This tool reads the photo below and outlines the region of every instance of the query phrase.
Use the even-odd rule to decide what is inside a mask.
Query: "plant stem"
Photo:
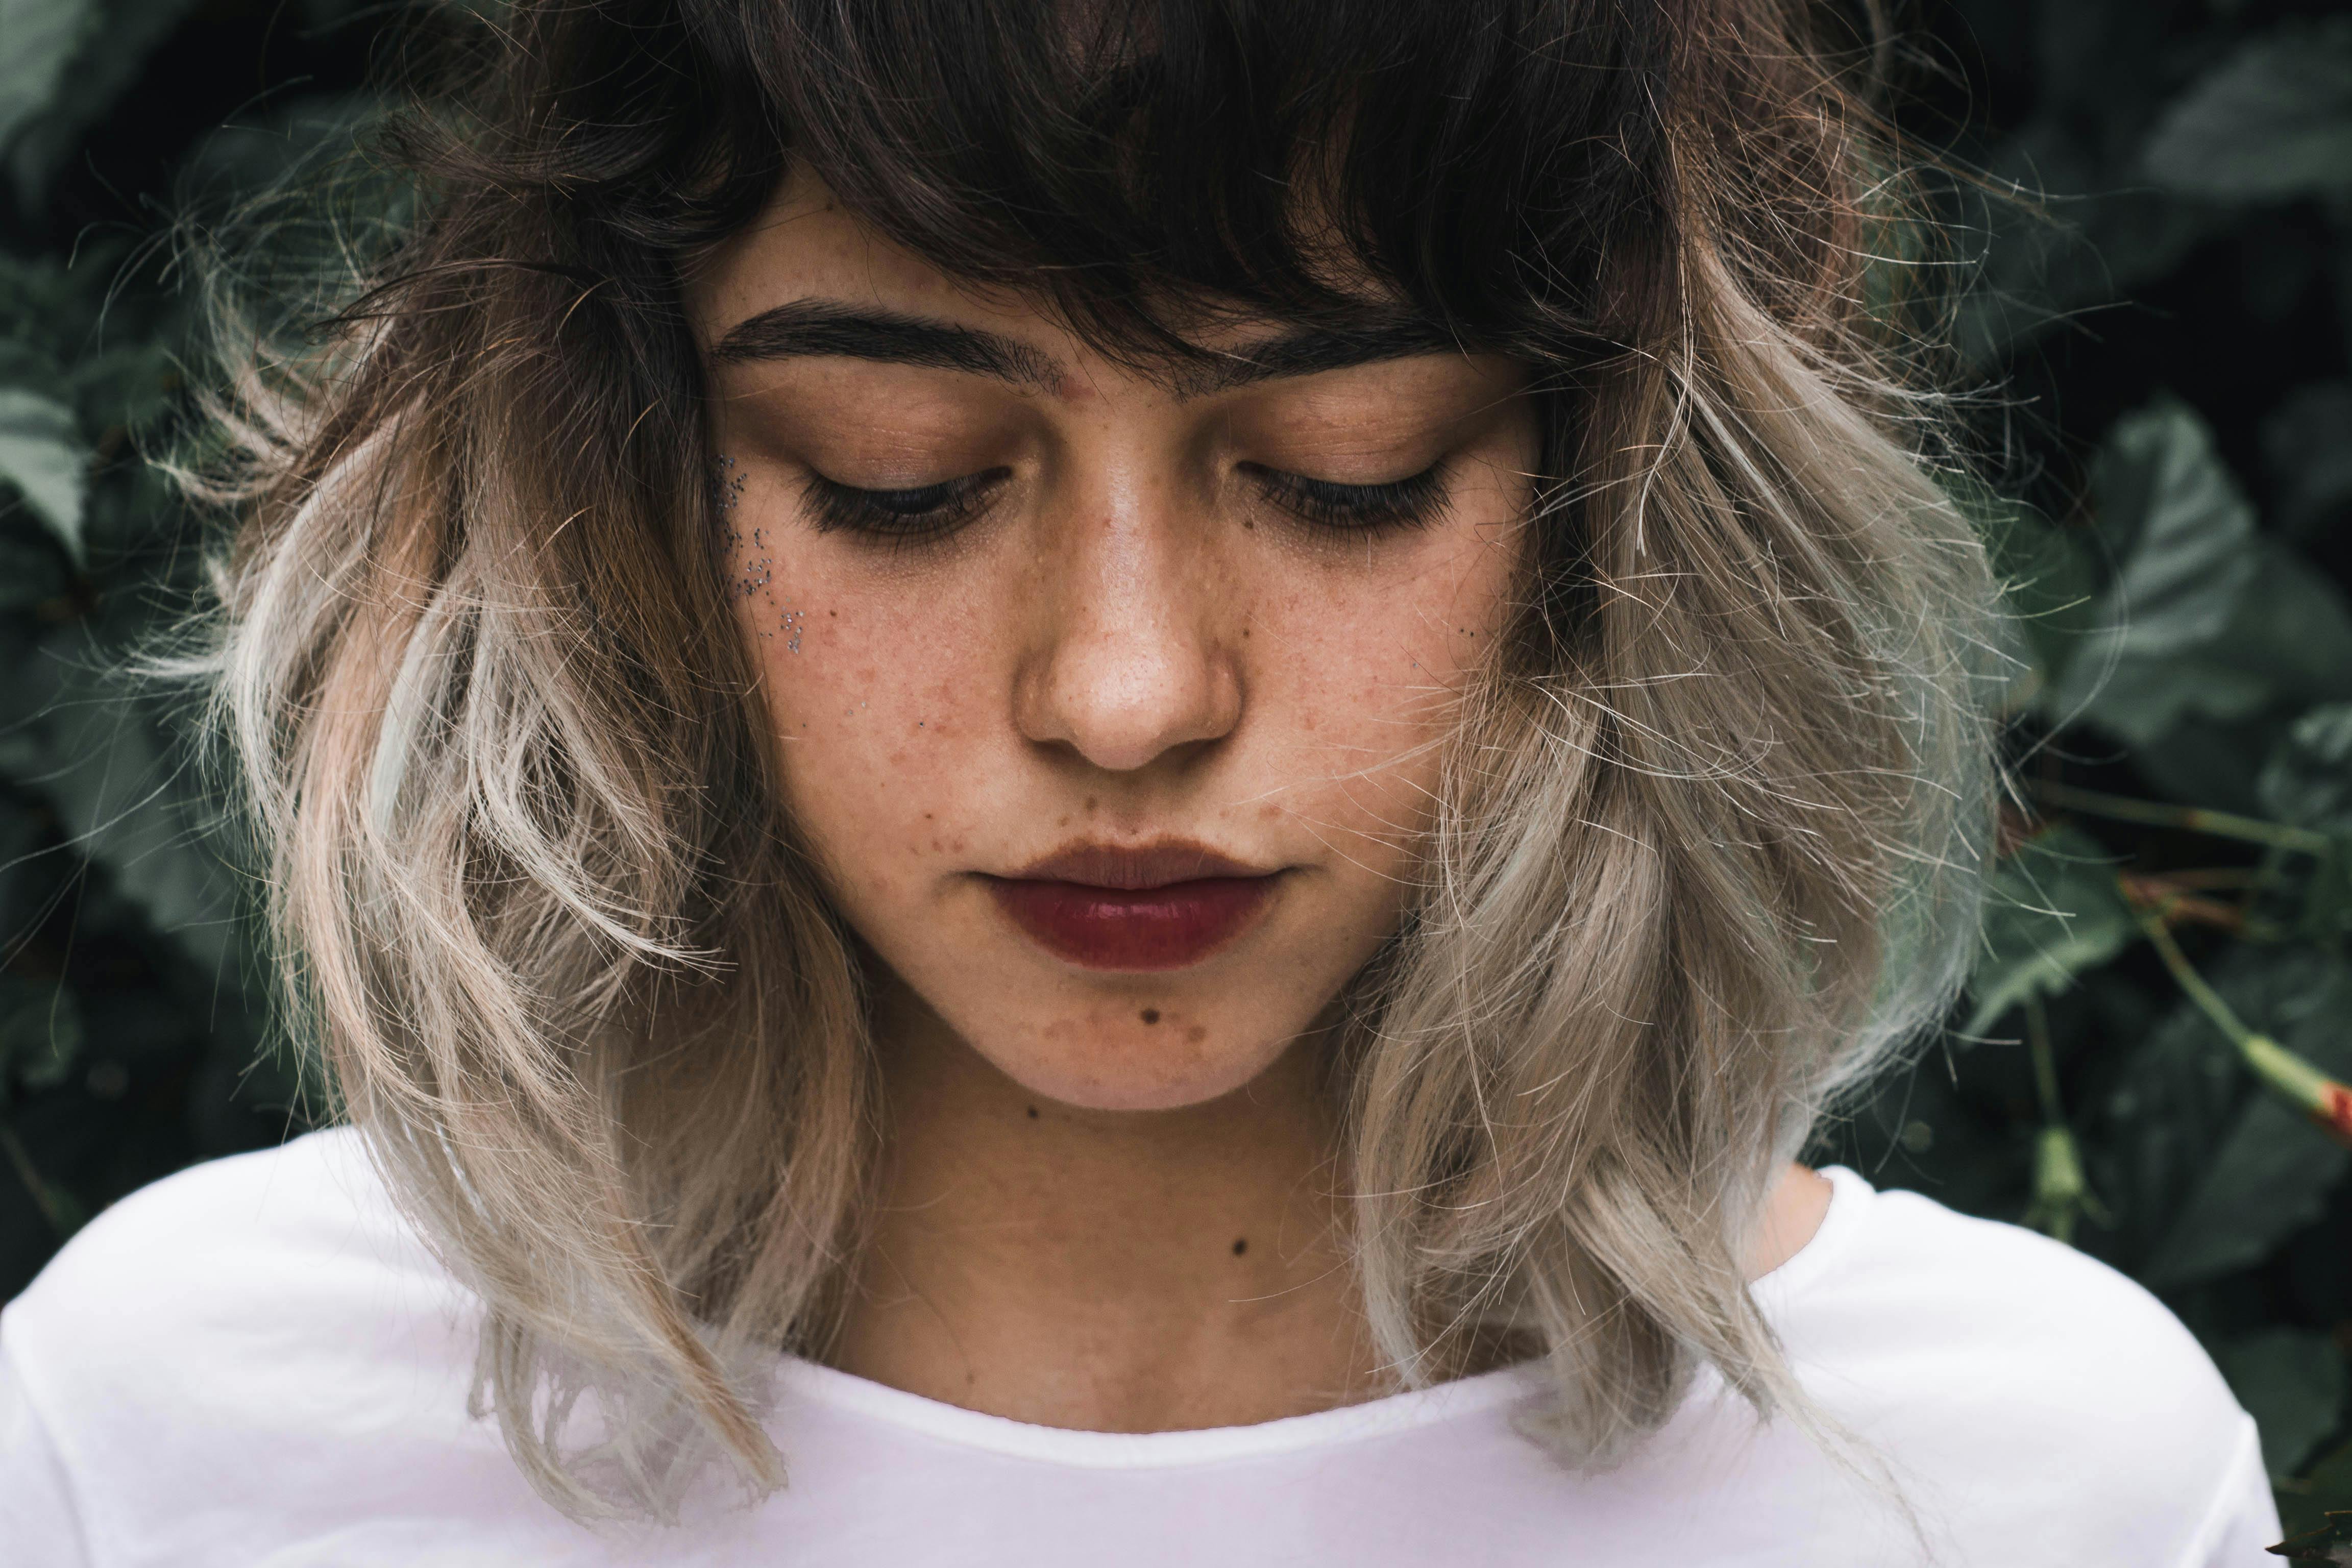
[[[2032,1199],[2023,1222],[2071,1246],[2080,1217],[2086,1215],[2103,1226],[2113,1220],[2090,1187],[2078,1144],[2065,1119],[2045,1008],[2040,996],[2029,996],[2023,1005],[2043,1124],[2036,1137]]]
[[[2024,1005],[2025,1024],[2042,1119],[2049,1125],[2063,1125],[2064,1120],[2044,1003],[2038,996],[2029,996]]]
[[[2169,972],[2196,1005],[2227,1037],[2259,1079],[2291,1100],[2340,1142],[2352,1145],[2352,1090],[2267,1036],[2250,1029],[2188,961],[2164,921],[2161,908],[2137,907],[2137,920]]]
[[[2053,783],[2036,784],[2035,795],[2043,805],[2117,820],[2179,828],[2314,855],[2328,854],[2333,843],[2326,834],[2219,811],[2138,800]]]
[[[2139,876],[2126,874],[2126,879],[2132,890],[2134,903],[2159,903],[2169,918],[2191,920],[2233,931],[2241,931],[2245,923],[2242,910],[2235,906],[2199,896],[2188,889],[2179,879],[2168,876]]]
[[[2153,906],[2133,900],[2138,921],[2166,966],[2182,989],[2216,1026],[2242,1050],[2253,1033],[2194,967],[2190,964],[2165,922],[2163,906]],[[2127,884],[2123,888],[2127,900],[2131,898],[2132,890]]]
[[[2175,870],[2165,872],[2160,879],[2173,887],[2190,892],[2242,890],[2259,890],[2276,884],[2276,877],[2267,877],[2260,867],[2214,867]]]

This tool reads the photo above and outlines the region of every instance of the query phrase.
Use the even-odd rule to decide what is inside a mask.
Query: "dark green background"
[[[2022,613],[2011,743],[2035,811],[2017,819],[1975,994],[1945,1038],[1831,1130],[1819,1152],[1970,1211],[2039,1224],[2142,1279],[2198,1331],[2260,1422],[2292,1527],[2352,1504],[2346,1356],[2352,1347],[2352,1156],[2261,1085],[2158,961],[2115,888],[2184,896],[2172,926],[2188,958],[2247,1020],[2341,1078],[2352,1075],[2352,14],[2343,5],[2190,0],[1940,0],[1901,11],[1892,110],[1916,157],[1949,147],[1959,163],[2040,195],[2020,202],[1958,178],[1931,179],[1971,286],[1957,310],[1957,341],[1987,399],[1976,422],[1990,492],[1969,489]],[[348,153],[369,58],[398,13],[322,0],[5,0],[0,50],[0,1299],[18,1289],[76,1225],[116,1196],[192,1161],[274,1142],[299,1115],[300,1072],[271,1045],[232,841],[209,797],[185,706],[110,673],[188,602],[205,528],[146,460],[184,439],[195,314],[163,239],[175,217],[217,216],[295,165]],[[2052,805],[2051,784],[2159,805],[2140,821]],[[2213,808],[2304,832],[2210,832],[2179,807]]]

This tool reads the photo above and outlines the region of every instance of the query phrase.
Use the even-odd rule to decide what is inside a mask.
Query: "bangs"
[[[1181,333],[1241,313],[1338,326],[1375,310],[1423,322],[1448,336],[1543,358],[1619,333],[1600,300],[1604,246],[1612,235],[1658,233],[1665,208],[1654,23],[1639,6],[1564,27],[1560,7],[1454,0],[1444,5],[1356,0],[1213,6],[1058,0],[780,0],[763,5],[698,0],[683,10],[687,75],[718,89],[693,112],[705,138],[697,163],[728,170],[727,221],[739,222],[796,159],[876,229],[955,277],[1038,297],[1105,351],[1159,358],[1193,353]]]

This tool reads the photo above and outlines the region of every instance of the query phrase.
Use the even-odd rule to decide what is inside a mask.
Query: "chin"
[[[981,1056],[1024,1090],[1067,1107],[1098,1111],[1172,1111],[1206,1104],[1247,1087],[1283,1057],[1290,1035],[1241,1037],[1236,1019],[1248,1016],[1237,1008],[1204,1017],[1172,1005],[1153,1024],[1143,1023],[1141,1012],[1120,1004],[1123,1020],[1108,1027],[1097,1016],[1079,1015],[1055,1019],[1010,1038],[967,1037]]]

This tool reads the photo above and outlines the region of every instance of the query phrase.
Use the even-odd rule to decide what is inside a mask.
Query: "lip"
[[[1012,876],[982,878],[998,906],[1023,932],[1049,952],[1080,967],[1107,971],[1161,972],[1189,967],[1229,945],[1259,920],[1270,903],[1281,873],[1250,867],[1196,842],[1163,840],[1135,847],[1081,843],[1056,851]]]

